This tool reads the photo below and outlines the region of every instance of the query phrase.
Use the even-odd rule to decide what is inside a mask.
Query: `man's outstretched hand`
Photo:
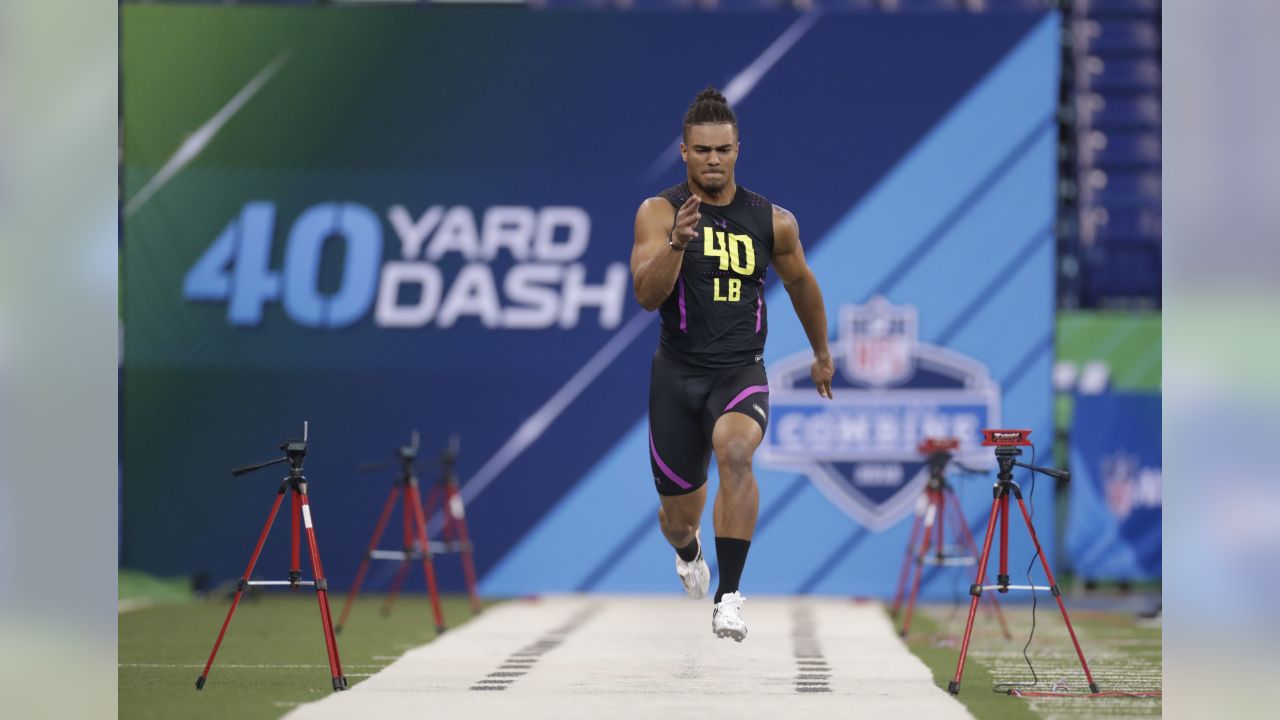
[[[700,197],[692,194],[681,207],[677,213],[671,236],[672,241],[682,246],[686,246],[697,237],[697,226],[700,221]]]
[[[816,388],[820,396],[829,399],[833,399],[832,389],[831,385],[834,374],[834,367],[830,355],[824,357],[815,359],[811,367],[811,375]]]

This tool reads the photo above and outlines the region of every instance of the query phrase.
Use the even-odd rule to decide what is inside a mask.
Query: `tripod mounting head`
[[[932,479],[939,482],[943,480],[946,468],[951,463],[954,451],[960,447],[959,439],[952,437],[929,437],[920,441],[916,449],[924,456]]]
[[[995,453],[999,468],[999,482],[1004,483],[1012,482],[1012,470],[1015,465],[1064,481],[1070,481],[1070,472],[1019,462],[1015,459],[1023,454],[1021,446],[1032,446],[1028,438],[1032,430],[997,430],[987,429],[982,431],[984,435],[983,446],[995,446]]]
[[[1007,446],[996,446],[995,453],[999,468],[999,472],[1001,479],[1011,475],[1013,466],[1017,464],[1016,458],[1022,455],[1022,451],[1019,447]]]
[[[395,456],[399,461],[399,466],[404,476],[410,476],[417,467],[416,462],[419,451],[419,432],[415,429],[411,435],[411,444],[399,446],[395,452]],[[395,467],[397,463],[391,460],[369,461],[358,466],[357,471],[363,474],[376,472]]]
[[[286,456],[237,468],[231,471],[233,476],[241,476],[272,465],[285,462],[290,463],[291,475],[300,475],[307,450],[307,441],[309,433],[309,422],[304,420],[303,439],[287,441],[278,446],[285,452]]]
[[[415,429],[411,435],[411,442],[409,445],[401,446],[398,451],[398,455],[403,464],[412,465],[418,456],[419,444],[419,431]]]

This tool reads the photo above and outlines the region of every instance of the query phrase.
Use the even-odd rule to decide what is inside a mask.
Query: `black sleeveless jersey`
[[[727,206],[700,205],[698,235],[687,245],[675,287],[660,308],[662,323],[660,347],[676,359],[690,365],[711,368],[738,367],[760,362],[767,333],[767,313],[764,303],[764,284],[766,269],[771,260],[774,244],[771,203],[764,197],[738,185],[733,199]],[[687,182],[663,191],[661,195],[678,210],[691,195]]]

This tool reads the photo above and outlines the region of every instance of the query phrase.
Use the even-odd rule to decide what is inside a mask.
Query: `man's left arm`
[[[805,259],[799,238],[798,225],[792,213],[775,205],[773,209],[774,248],[773,255],[773,265],[789,295],[796,313],[803,326],[814,353],[811,375],[820,396],[832,399],[831,383],[834,373],[834,366],[828,345],[827,320],[821,291],[815,278]]]

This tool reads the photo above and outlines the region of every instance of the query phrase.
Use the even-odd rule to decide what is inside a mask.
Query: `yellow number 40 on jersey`
[[[709,228],[704,228],[704,254],[709,257],[717,258],[719,262],[719,269],[723,271],[731,269],[736,273],[749,276],[753,273],[755,263],[754,246],[749,235],[729,233],[716,232]],[[713,301],[735,302],[741,300],[741,278],[728,278],[726,293],[721,292],[720,277],[713,280]]]
[[[749,276],[754,272],[755,262],[753,242],[749,235],[714,231],[707,226],[704,230],[704,255],[719,259],[719,270],[732,270],[736,273]]]

